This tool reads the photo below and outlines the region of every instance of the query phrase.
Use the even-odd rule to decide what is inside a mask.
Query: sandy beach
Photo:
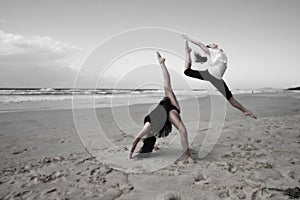
[[[238,111],[227,105],[225,120],[221,135],[212,151],[204,158],[198,158],[198,152],[202,143],[211,118],[209,97],[198,98],[200,117],[195,112],[192,100],[186,100],[180,101],[182,116],[190,137],[194,135],[191,145],[191,152],[197,163],[190,165],[184,163],[184,156],[177,157],[176,149],[180,152],[180,146],[175,145],[174,153],[170,152],[161,153],[165,147],[164,139],[158,140],[157,149],[151,158],[145,158],[138,160],[128,160],[128,150],[133,139],[143,122],[143,118],[154,104],[141,104],[112,108],[83,109],[77,110],[82,119],[86,119],[80,127],[86,131],[86,138],[90,138],[91,142],[97,140],[97,135],[91,127],[88,112],[95,112],[100,126],[107,135],[109,140],[119,147],[110,148],[102,146],[95,148],[82,141],[82,131],[78,134],[78,124],[74,124],[74,117],[71,109],[65,109],[0,113],[0,158],[0,199],[118,199],[122,200],[149,199],[265,199],[289,199],[288,192],[293,193],[293,189],[300,186],[300,133],[299,129],[300,117],[300,100],[299,95],[280,93],[267,93],[265,94],[244,94],[236,95],[237,99],[258,116],[256,120],[244,116]],[[117,169],[106,162],[110,158],[117,158],[119,168],[126,167],[128,163],[146,164],[153,161],[157,162],[170,161],[171,156],[175,156],[174,162],[169,163],[163,168],[149,172],[145,172],[133,169],[129,172]],[[129,110],[135,126],[116,123],[115,116],[117,112],[119,122],[126,118],[125,110]],[[174,137],[176,143],[177,130],[173,128],[170,138]],[[99,157],[95,156],[95,152],[99,152]]]

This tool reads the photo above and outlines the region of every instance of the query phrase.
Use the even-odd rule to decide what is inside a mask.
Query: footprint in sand
[[[54,188],[49,190],[46,192],[48,194],[58,191],[57,188]]]
[[[57,171],[55,172],[54,172],[48,175],[43,174],[39,174],[36,176],[32,176],[30,177],[30,181],[32,181],[36,183],[43,182],[41,183],[46,183],[54,181],[57,179],[58,179],[62,177],[63,177],[67,176],[63,173]]]
[[[246,151],[251,151],[258,150],[258,148],[252,144],[245,144],[241,145],[240,149]]]
[[[62,145],[63,144],[67,142],[67,141],[63,139],[59,141]]]
[[[13,155],[16,155],[21,154],[28,151],[28,149],[26,148],[24,149],[13,152]]]
[[[123,193],[123,191],[119,189],[114,189],[112,188],[103,193],[102,197],[101,198],[101,199],[106,200],[111,200],[116,199],[122,195]]]
[[[293,171],[288,171],[287,175],[291,178],[294,179],[295,179],[295,172]]]
[[[224,189],[220,191],[218,195],[220,198],[229,198],[230,197],[229,193],[229,189]]]
[[[156,199],[159,200],[180,200],[181,198],[174,192],[166,192],[162,194],[159,194]]]
[[[251,200],[269,199],[299,199],[300,197],[300,188],[296,187],[294,188],[281,189],[279,188],[263,188],[259,189],[252,193],[251,198]]]
[[[204,182],[207,178],[205,175],[200,173],[201,174],[196,175],[194,184],[197,185],[199,185]]]
[[[29,195],[33,192],[26,190],[25,191],[19,192],[15,192],[15,194],[13,194],[13,197],[18,199],[18,198],[22,199],[28,197],[28,195]],[[4,199],[6,199],[5,197]]]
[[[102,167],[98,167],[93,169],[90,171],[89,183],[98,184],[96,185],[101,185],[106,183],[106,175],[107,175],[113,171],[111,168]]]

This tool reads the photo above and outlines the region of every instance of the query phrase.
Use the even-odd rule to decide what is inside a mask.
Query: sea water
[[[32,110],[68,109],[98,107],[105,107],[122,106],[146,103],[158,103],[164,96],[164,90],[158,89],[106,89],[66,88],[0,88],[0,112],[14,112]],[[207,90],[177,90],[175,91],[178,101],[190,98],[203,97],[209,95]],[[76,100],[76,105],[72,103]]]
[[[95,108],[102,107],[110,107],[131,105],[138,104],[157,104],[164,96],[164,89],[102,89],[98,88],[94,89],[86,88],[0,88],[0,112],[12,112],[42,110],[65,109]],[[221,95],[217,90],[198,89],[193,90],[174,90],[178,101],[188,99],[205,97],[211,95]],[[290,91],[278,89],[266,88],[264,89],[237,89],[232,91],[233,94],[279,94],[290,93],[291,95],[299,97],[299,91]]]

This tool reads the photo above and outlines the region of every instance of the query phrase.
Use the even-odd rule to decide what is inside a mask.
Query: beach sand
[[[178,156],[181,152],[177,131],[174,127],[169,139],[159,139],[157,143],[159,150],[155,151],[150,157],[137,160],[128,160],[128,150],[134,137],[143,123],[143,118],[154,104],[141,104],[114,108],[80,109],[76,110],[77,119],[74,123],[74,113],[69,109],[13,112],[0,114],[0,157],[1,174],[0,183],[0,199],[131,199],[254,199],[289,199],[289,196],[278,190],[292,189],[300,185],[300,98],[295,95],[269,93],[271,94],[250,94],[236,95],[237,99],[259,117],[255,120],[247,117],[227,104],[224,124],[221,135],[213,149],[208,155],[200,159],[198,153],[211,122],[211,103],[209,97],[197,99],[199,110],[194,108],[195,100],[184,100],[180,102],[182,112],[181,116],[187,128],[191,145],[191,152],[197,163],[189,165],[184,163],[184,156]],[[112,144],[103,139],[103,135],[99,134],[94,126],[94,120],[89,118],[93,112],[102,130]],[[214,112],[219,113],[218,106],[222,107],[222,100],[218,100]],[[126,122],[128,111],[131,117],[131,123]],[[150,172],[146,170],[148,165],[153,168]],[[115,165],[110,160],[117,161]]]

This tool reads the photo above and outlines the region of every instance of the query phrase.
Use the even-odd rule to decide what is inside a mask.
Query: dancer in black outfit
[[[218,79],[211,75],[208,71],[208,70],[203,71],[193,70],[191,68],[187,68],[186,70],[185,68],[184,74],[193,78],[197,78],[199,79],[208,81],[214,85],[218,90],[227,100],[229,100],[233,97],[231,92],[226,84],[222,79]]]
[[[144,136],[146,137],[143,141],[143,145],[139,153],[147,153],[152,152],[155,144],[156,138],[165,137],[171,132],[173,124],[177,128],[180,134],[181,138],[181,143],[186,156],[186,163],[192,163],[196,162],[192,158],[189,149],[188,144],[187,131],[181,119],[180,114],[180,108],[175,95],[171,87],[170,76],[165,64],[165,60],[157,51],[157,57],[161,67],[163,73],[164,79],[164,84],[165,96],[158,105],[150,114],[145,117],[144,122],[144,126],[135,138],[131,147],[130,152],[129,158],[131,159],[134,151],[138,143]]]
[[[222,78],[224,73],[227,68],[227,58],[225,54],[222,49],[219,49],[217,44],[211,44],[206,46],[200,42],[192,39],[185,35],[182,37],[187,40],[185,48],[186,54],[186,58],[185,69],[184,74],[188,76],[202,80],[208,81],[213,84],[228,101],[232,106],[238,109],[246,115],[244,116],[249,116],[255,119],[258,118],[254,114],[239,103],[233,96],[231,92],[226,84]],[[201,48],[207,55],[207,57],[202,57],[198,54],[195,53],[196,61],[203,63],[208,60],[211,67],[204,71],[196,70],[191,69],[192,60],[190,54],[192,50],[188,45],[188,41],[192,42]]]

